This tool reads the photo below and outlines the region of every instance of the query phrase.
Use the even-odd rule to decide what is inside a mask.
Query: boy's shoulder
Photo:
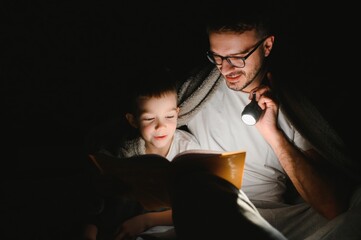
[[[179,152],[190,149],[199,149],[200,147],[198,140],[196,139],[194,135],[193,135],[188,131],[180,129],[176,129],[175,133],[174,134],[173,145],[176,145],[178,149],[178,153]]]
[[[177,138],[179,140],[188,140],[193,141],[193,140],[197,141],[194,135],[190,132],[186,130],[180,129],[176,129],[175,133],[174,136],[175,134],[175,139]]]

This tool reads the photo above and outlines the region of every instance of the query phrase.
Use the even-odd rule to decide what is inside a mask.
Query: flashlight
[[[248,125],[254,125],[259,119],[261,115],[263,110],[260,107],[255,99],[255,93],[253,93],[253,97],[251,101],[244,109],[241,116],[243,122]]]

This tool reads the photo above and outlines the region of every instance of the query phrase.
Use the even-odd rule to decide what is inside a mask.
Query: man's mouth
[[[239,76],[240,78],[241,74],[229,74],[224,77],[226,78],[228,82],[233,83],[240,81],[239,80]]]

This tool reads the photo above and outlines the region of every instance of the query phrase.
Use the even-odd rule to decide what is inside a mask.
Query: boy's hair
[[[173,93],[177,94],[177,89],[175,79],[170,70],[164,67],[158,68],[150,69],[142,74],[140,74],[131,79],[132,83],[132,87],[129,93],[129,102],[125,104],[127,105],[126,111],[135,115],[139,114],[138,113],[139,107],[139,100],[142,98],[158,98],[162,97],[166,94]]]

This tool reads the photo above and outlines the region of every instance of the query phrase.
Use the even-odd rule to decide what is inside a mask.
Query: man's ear
[[[265,40],[264,47],[265,57],[269,56],[271,51],[273,47],[274,40],[274,36],[272,35],[270,36]]]
[[[130,113],[126,113],[125,116],[128,122],[132,127],[137,128],[138,128],[138,126],[134,115]]]

